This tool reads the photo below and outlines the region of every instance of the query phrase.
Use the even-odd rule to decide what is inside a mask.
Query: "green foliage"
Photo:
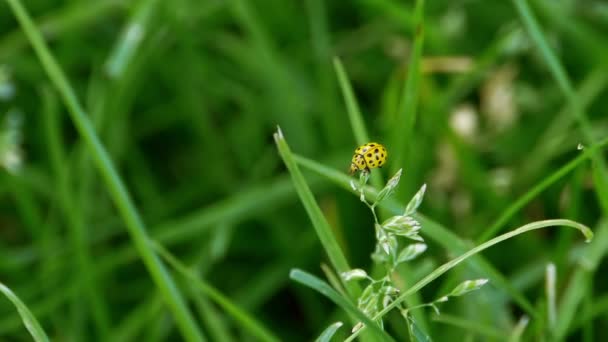
[[[7,287],[4,284],[0,283],[0,291],[4,296],[10,300],[15,307],[25,326],[32,337],[36,342],[48,342],[49,340],[45,332],[42,328],[39,323],[25,304]]]
[[[607,101],[608,71],[608,11],[604,0],[556,1],[547,0],[477,1],[315,0],[101,1],[0,0],[0,274],[10,300],[0,301],[0,341],[32,340],[29,328],[41,339],[82,341],[265,340],[298,341],[360,339],[365,342],[389,337],[401,341],[503,340],[604,340],[608,299],[604,266],[608,243]],[[387,165],[354,178],[346,175],[354,147],[374,140],[388,149]],[[291,269],[301,269],[318,282],[301,285],[288,277]],[[554,225],[574,227],[595,238],[587,245],[569,229],[538,229]],[[330,300],[309,288],[331,290]],[[272,138],[278,125],[283,130],[276,144]]]

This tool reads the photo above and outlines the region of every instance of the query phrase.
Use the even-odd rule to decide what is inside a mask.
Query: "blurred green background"
[[[503,232],[534,220],[565,217],[590,226],[598,236],[590,246],[576,233],[567,229],[542,230],[504,242],[483,253],[484,260],[505,278],[513,292],[494,284],[492,276],[466,262],[420,291],[421,299],[431,301],[465,279],[490,277],[490,284],[471,295],[444,303],[441,316],[421,309],[425,331],[437,341],[505,340],[524,315],[531,319],[523,333],[523,340],[545,340],[558,337],[597,342],[608,339],[607,263],[601,261],[608,246],[600,200],[608,191],[601,183],[606,153],[599,147],[594,164],[581,154],[607,136],[608,36],[608,3],[599,0],[427,1],[424,10],[424,37],[413,132],[396,131],[400,111],[416,29],[413,1],[381,0],[326,1],[244,0],[136,0],[31,0],[23,1],[62,68],[133,199],[150,235],[282,341],[308,341],[337,319],[347,323],[337,338],[346,338],[351,326],[346,314],[322,296],[289,280],[289,269],[297,267],[324,277],[319,265],[327,260],[271,137],[279,124],[293,152],[346,173],[356,142],[331,59],[338,55],[351,81],[371,139],[386,144],[390,157],[386,168],[374,171],[386,178],[399,167],[405,169],[396,198],[404,205],[424,182],[429,187],[421,212],[456,235],[469,248],[500,233],[487,228],[497,224]],[[25,302],[54,341],[175,341],[182,337],[141,259],[72,119],[6,1],[0,2],[0,212],[0,279]],[[373,218],[357,197],[323,176],[305,170],[305,175],[351,266],[369,269],[374,245]],[[240,321],[195,288],[192,282],[168,267],[204,336],[213,341],[256,341]],[[424,225],[421,232],[430,245],[428,251],[400,274],[410,284],[463,251],[426,237]],[[0,299],[0,341],[21,341],[30,339],[13,305]],[[565,75],[559,78],[517,7],[527,2]],[[548,322],[544,267],[551,261],[557,266],[557,329]],[[408,339],[402,320],[394,313],[386,326],[397,340]],[[408,140],[399,164],[391,162],[395,142]],[[510,214],[508,209],[524,194],[530,198]],[[555,177],[556,171],[578,156],[580,161]],[[528,191],[548,180],[552,184],[534,195]],[[577,117],[581,111],[589,124]]]

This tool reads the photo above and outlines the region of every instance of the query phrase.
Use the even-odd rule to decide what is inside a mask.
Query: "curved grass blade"
[[[329,299],[342,308],[348,313],[363,323],[373,331],[375,335],[386,341],[393,341],[393,339],[368,317],[359,310],[347,299],[343,297],[335,290],[325,282],[313,275],[298,269],[293,269],[290,273],[290,277],[291,279],[315,290]]]
[[[23,323],[33,338],[37,342],[48,342],[49,339],[45,332],[39,323],[25,304],[7,287],[4,284],[0,283],[0,290],[13,304],[16,308],[20,315]]]
[[[332,324],[324,330],[321,334],[315,341],[316,342],[330,342],[332,337],[334,336],[338,329],[342,327],[344,323],[340,322],[337,322]]]

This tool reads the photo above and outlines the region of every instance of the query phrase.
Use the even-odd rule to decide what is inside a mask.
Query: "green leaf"
[[[427,249],[427,245],[423,243],[414,243],[416,244],[411,244],[404,248],[399,254],[397,258],[397,263],[399,263],[415,259],[418,255],[422,254]]]
[[[48,342],[49,340],[46,334],[39,323],[31,312],[25,304],[7,287],[4,284],[0,283],[0,290],[13,304],[16,308],[26,328],[30,334],[36,342]]]
[[[430,337],[417,325],[413,317],[405,310],[402,313],[402,314],[406,320],[408,325],[408,330],[410,334],[410,338],[412,341],[427,342],[432,341]]]
[[[335,270],[339,273],[346,272],[351,269],[333,232],[333,231],[315,199],[312,192],[294,159],[291,151],[279,127],[274,137],[279,153],[291,175],[294,186],[307,213],[311,221],[317,235]],[[353,297],[360,292],[360,287],[355,283],[345,283],[344,285],[348,292]]]
[[[398,243],[396,238],[392,235],[387,235],[380,240],[378,240],[378,243],[383,251],[388,255],[392,255],[396,254],[396,250],[398,247]]]
[[[374,289],[374,284],[372,283],[367,286],[364,290],[361,295],[358,299],[358,306],[359,308],[363,307],[366,303],[370,301],[375,294]]]
[[[410,201],[406,207],[406,208],[403,215],[406,216],[414,214],[417,210],[423,200],[426,189],[426,184],[424,184]]]
[[[425,6],[425,0],[417,0],[414,11],[414,35],[407,70],[407,76],[406,81],[399,99],[399,106],[397,114],[391,128],[391,145],[394,151],[394,159],[392,165],[393,170],[407,162],[410,161],[411,150],[415,141],[414,134],[414,130],[418,108],[419,95],[420,89],[421,69],[425,32],[424,12]]]
[[[335,57],[333,60],[335,70],[344,100],[354,136],[358,145],[362,145],[370,141],[357,100],[347,74],[339,58]],[[361,174],[365,174],[366,178],[371,176],[371,184],[379,189],[381,186],[382,180],[378,172],[371,174],[368,172],[361,172]]]
[[[321,334],[315,341],[316,342],[330,342],[332,337],[334,336],[338,329],[342,327],[344,323],[340,322],[337,322],[332,324],[324,330]]]
[[[341,273],[341,277],[346,281],[355,280],[366,279],[368,275],[367,274],[363,269],[354,269],[349,271]]]
[[[385,341],[393,341],[393,339],[374,322],[354,306],[348,299],[343,297],[326,283],[313,275],[298,269],[293,269],[290,273],[290,278],[317,291],[339,306],[352,316],[361,321],[367,327],[378,337]]]
[[[461,296],[469,292],[477,290],[487,283],[489,279],[477,279],[475,280],[467,280],[463,282],[453,289],[449,295],[450,296]]]
[[[375,205],[379,203],[387,197],[391,195],[392,194],[399,183],[402,172],[402,169],[399,169],[395,175],[388,181],[386,185],[378,194],[374,202],[374,206]]]

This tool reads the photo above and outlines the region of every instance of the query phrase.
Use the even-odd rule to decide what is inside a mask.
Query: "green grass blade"
[[[573,112],[579,124],[587,145],[592,145],[594,141],[591,124],[583,111],[583,107],[576,95],[571,82],[562,64],[555,53],[550,47],[546,38],[539,25],[526,0],[513,0],[516,8],[521,18],[528,30],[532,39],[536,44],[564,96],[571,107]],[[608,188],[600,186],[608,184],[608,170],[605,162],[599,153],[594,153],[592,157],[595,168],[599,168],[598,176],[600,181],[597,185],[597,189],[596,193],[604,213],[608,214]]]
[[[331,68],[332,44],[332,39],[328,25],[327,6],[324,0],[305,0],[306,6],[307,14],[311,37],[311,47],[314,54],[316,66],[316,80],[318,87],[319,106],[321,113],[321,120],[326,133],[325,136],[331,147],[339,147],[348,133],[341,129],[343,124],[341,116],[337,115],[339,109],[338,106],[336,87]]]
[[[95,268],[87,243],[87,231],[81,209],[75,195],[75,191],[70,186],[70,173],[67,167],[69,165],[64,148],[65,144],[62,140],[63,132],[61,132],[57,100],[55,95],[49,88],[43,88],[42,97],[45,104],[44,121],[46,132],[47,144],[49,157],[54,174],[59,206],[65,218],[75,256],[76,271],[81,275],[86,299],[93,315],[95,325],[101,339],[107,339],[110,328],[109,311],[101,291],[99,291],[98,285],[93,279],[92,272]],[[83,300],[79,297],[78,302]]]
[[[298,269],[293,269],[290,273],[290,277],[291,279],[315,290],[329,299],[337,305],[344,309],[348,313],[353,316],[358,320],[362,322],[373,331],[375,335],[386,341],[392,341],[393,339],[368,317],[359,310],[347,299],[342,296],[325,282],[313,275]]]
[[[356,144],[361,145],[370,141],[362,116],[360,109],[353,90],[352,86],[341,61],[337,56],[333,58],[334,67],[346,106],[349,118],[355,138]]]
[[[400,168],[405,168],[404,162],[408,160],[409,149],[412,145],[414,126],[416,119],[419,89],[419,84],[421,76],[421,62],[424,39],[424,0],[417,0],[415,10],[414,19],[415,33],[413,46],[408,66],[406,82],[399,101],[399,111],[395,117],[395,121],[392,126],[390,146],[392,150],[393,161],[391,163],[391,174],[396,172]]]
[[[343,98],[346,105],[349,119],[357,145],[362,145],[371,141],[370,140],[369,135],[365,126],[361,112],[355,95],[352,86],[342,63],[338,57],[334,57],[334,67],[338,78],[338,82],[342,91]],[[371,172],[371,184],[378,188],[382,188],[382,180],[378,172]]]
[[[549,332],[552,337],[555,329],[556,315],[556,273],[557,273],[555,264],[549,263],[546,268],[545,287],[546,296],[547,304],[547,319]]]
[[[558,305],[557,317],[557,321],[555,329],[555,335],[557,340],[561,340],[566,337],[569,328],[578,313],[578,309],[588,289],[588,284],[591,280],[601,261],[608,251],[606,247],[608,244],[608,223],[604,219],[599,225],[596,231],[596,238],[590,246],[586,249],[580,257],[578,264],[580,265],[571,277]]]
[[[332,324],[323,331],[315,341],[316,342],[331,342],[332,337],[333,337],[340,327],[344,326],[342,322],[337,322]]]
[[[349,271],[350,267],[338,243],[326,218],[325,218],[301,172],[288,145],[280,129],[274,134],[274,138],[281,156],[291,175],[296,190],[302,202],[325,251],[327,254],[332,265],[337,273]],[[351,298],[355,298],[360,292],[360,287],[352,282],[343,282]]]
[[[553,219],[534,222],[520,227],[486,242],[478,246],[440,266],[402,294],[377,314],[373,319],[380,319],[391,310],[395,308],[409,296],[417,292],[442,275],[470,257],[481,252],[486,249],[506,240],[533,230],[556,226],[563,226],[573,228],[578,230],[584,235],[586,242],[590,242],[593,238],[593,232],[587,227],[577,222],[564,219]],[[352,337],[357,336],[360,331],[350,336]]]
[[[141,43],[150,29],[150,23],[159,0],[141,0],[131,19],[125,26],[117,42],[106,63],[106,71],[111,78],[121,78],[139,48]]]
[[[191,285],[202,292],[215,302],[238,322],[244,328],[254,337],[261,341],[275,342],[280,340],[252,316],[241,309],[219,291],[201,279],[161,245],[154,241],[152,244],[157,252],[179,273],[184,277],[189,280]]]
[[[592,157],[593,153],[598,152],[608,144],[608,139],[605,139],[584,150],[583,153],[578,156],[548,176],[547,176],[539,183],[520,197],[507,208],[503,212],[499,217],[477,240],[478,243],[482,242],[496,235],[517,212],[522,209],[531,201],[550,186],[554,184],[575,169],[585,161]]]
[[[8,3],[31,43],[49,77],[59,92],[81,137],[85,142],[94,161],[105,182],[110,195],[122,217],[138,252],[174,316],[178,327],[184,338],[189,341],[200,341],[204,339],[191,314],[185,304],[173,280],[161,262],[150,247],[148,241],[148,234],[127,190],[119,176],[107,152],[98,137],[89,119],[85,113],[66,77],[45,42],[40,32],[19,0],[7,0]]]
[[[530,320],[527,316],[522,316],[519,320],[518,322],[513,329],[508,339],[509,342],[519,342]]]
[[[45,332],[39,323],[25,304],[7,287],[4,284],[0,283],[0,290],[13,304],[17,309],[23,323],[33,338],[37,342],[48,342],[49,340]]]

